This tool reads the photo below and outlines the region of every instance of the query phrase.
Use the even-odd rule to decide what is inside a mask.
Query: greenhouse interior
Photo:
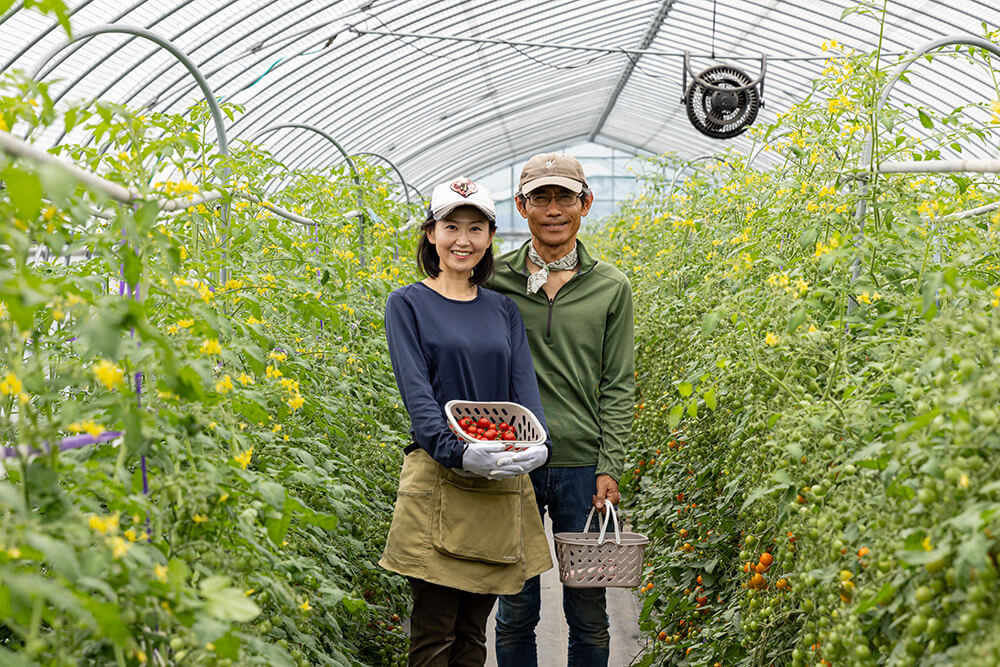
[[[668,0],[463,2],[459,0],[186,1],[0,0],[0,557],[0,666],[124,665],[725,667],[1000,666],[1000,5],[973,0]],[[540,618],[515,628],[512,613],[524,599],[540,604]],[[584,479],[580,491],[539,480]]]

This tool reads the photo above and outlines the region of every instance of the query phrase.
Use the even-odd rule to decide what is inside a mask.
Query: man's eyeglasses
[[[553,195],[544,193],[530,193],[524,197],[532,206],[541,207],[549,205],[551,201],[555,200],[556,204],[561,207],[568,207],[573,205],[582,195],[566,192]]]

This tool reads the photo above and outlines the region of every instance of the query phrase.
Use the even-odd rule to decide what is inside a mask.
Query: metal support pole
[[[365,219],[364,212],[364,202],[359,174],[353,161],[347,151],[332,136],[320,129],[310,125],[295,123],[288,123],[269,126],[259,131],[250,139],[250,143],[254,142],[263,135],[282,129],[300,129],[316,133],[328,141],[339,151],[346,161],[351,172],[356,189],[358,209],[360,214],[358,218],[359,222],[359,254],[362,268],[366,266],[364,231]]]
[[[1000,57],[1000,47],[984,39],[968,35],[952,35],[928,42],[914,52],[912,56],[898,65],[891,74],[880,95],[872,117],[872,123],[877,122],[878,115],[884,106],[892,89],[910,65],[928,52],[950,45],[967,45],[982,48]],[[866,214],[869,183],[868,179],[861,179],[858,204],[856,210],[856,218],[859,230],[856,239],[856,244],[859,248],[864,239],[864,223]],[[874,148],[872,141],[865,141],[860,163],[867,169],[872,160]],[[861,269],[860,253],[855,259],[852,266],[852,282],[857,280]]]
[[[363,152],[354,154],[354,156],[369,156],[374,157],[383,161],[389,165],[391,169],[395,172],[400,182],[403,187],[403,191],[408,209],[411,207],[412,203],[408,192],[409,188],[408,184],[400,171],[394,163],[387,158],[377,153],[371,152]]]
[[[74,42],[90,39],[98,35],[116,33],[133,35],[153,42],[173,55],[188,71],[197,82],[210,109],[215,127],[220,154],[228,161],[228,142],[223,115],[210,85],[194,63],[185,52],[168,40],[144,28],[125,25],[101,24],[77,33],[70,39],[59,44],[42,58],[31,73],[29,78],[37,80],[44,66],[62,50]],[[224,227],[223,238],[223,266],[220,272],[220,282],[224,284],[228,276],[229,213],[230,207],[227,201],[223,206],[222,221]],[[223,172],[223,189],[227,188],[231,171],[227,163]]]

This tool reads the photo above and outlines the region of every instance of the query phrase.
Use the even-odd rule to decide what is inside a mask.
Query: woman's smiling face
[[[433,228],[427,230],[428,241],[435,246],[442,275],[451,278],[467,278],[471,270],[477,265],[491,245],[493,237],[488,220],[480,210],[471,206],[462,206],[455,209],[440,220],[436,221]]]

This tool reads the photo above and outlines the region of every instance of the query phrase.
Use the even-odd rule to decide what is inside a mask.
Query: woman
[[[410,578],[413,600],[409,662],[412,667],[434,666],[481,667],[486,660],[485,625],[497,595],[518,593],[527,579],[553,567],[528,472],[548,462],[552,442],[512,455],[501,443],[464,444],[449,428],[443,407],[448,400],[511,401],[526,406],[545,424],[535,375],[521,315],[510,298],[482,287],[493,270],[492,242],[496,227],[494,203],[487,190],[466,178],[435,186],[418,248],[418,265],[427,278],[393,291],[387,299],[385,324],[393,370],[411,425],[412,443],[406,450],[394,515],[381,566]]]

